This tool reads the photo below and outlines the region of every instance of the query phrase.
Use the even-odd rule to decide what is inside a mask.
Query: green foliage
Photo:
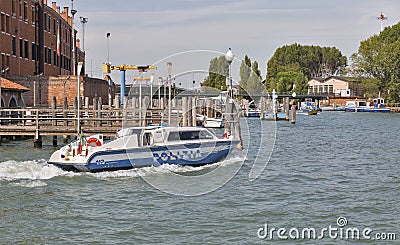
[[[259,94],[263,92],[264,91],[264,87],[262,83],[261,74],[261,73],[258,67],[258,62],[256,61],[255,60],[251,67],[252,69],[252,70],[249,78],[247,82],[247,86],[246,91],[248,94]]]
[[[379,93],[391,102],[396,102],[400,101],[400,38],[400,22],[393,26],[385,28],[385,30],[378,35],[375,35],[361,42],[357,53],[353,54],[351,57],[352,62],[351,71],[355,76],[362,78],[366,78],[363,83],[364,88],[376,88],[368,91],[368,96],[377,97]]]
[[[340,73],[347,63],[347,58],[341,54],[341,53],[337,48],[333,47],[308,46],[304,46],[297,44],[293,44],[291,45],[278,48],[271,59],[267,62],[267,73],[265,85],[268,91],[272,91],[272,89],[276,89],[280,92],[287,92],[292,90],[280,91],[278,89],[288,89],[279,79],[278,74],[282,72],[294,72],[298,74],[302,74],[306,77],[305,84],[298,84],[298,86],[302,88],[307,86],[307,81],[313,77],[328,76]],[[280,81],[280,87],[277,86]]]
[[[307,91],[308,86],[307,82],[308,80],[306,76],[300,72],[289,71],[287,72],[279,72],[275,78],[276,88],[275,88],[278,93],[287,93],[291,92],[302,93],[306,93]]]
[[[243,94],[246,93],[247,89],[248,80],[249,80],[251,72],[251,61],[250,59],[246,54],[244,58],[242,61],[240,68],[240,80],[239,85],[240,83],[240,89],[239,93]]]
[[[229,63],[226,61],[225,56],[221,56],[217,58],[213,58],[210,62],[209,69],[209,74],[205,82],[202,83],[202,86],[212,87],[218,89],[225,90],[227,89],[226,84],[226,78],[228,77],[229,69]]]

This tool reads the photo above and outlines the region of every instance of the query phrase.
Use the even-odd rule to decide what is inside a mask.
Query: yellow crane
[[[106,63],[105,62],[102,66],[103,70],[103,73],[107,74],[111,73],[112,70],[117,70],[121,71],[121,96],[120,100],[121,106],[124,102],[125,90],[125,74],[126,70],[138,70],[139,72],[139,80],[141,76],[142,78],[142,74],[148,70],[154,70],[158,69],[154,66],[150,65],[139,66],[131,65],[127,65],[123,64],[119,66],[114,66],[110,64]]]

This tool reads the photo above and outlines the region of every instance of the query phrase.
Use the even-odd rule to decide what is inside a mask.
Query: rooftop
[[[2,77],[0,77],[0,81],[1,89],[4,90],[22,91],[23,92],[24,92],[31,90],[21,85],[11,81]]]

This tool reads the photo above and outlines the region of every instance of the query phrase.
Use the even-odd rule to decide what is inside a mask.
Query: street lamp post
[[[107,64],[111,64],[110,61],[109,45],[109,36],[110,38],[111,33],[107,33],[106,35],[107,41]]]
[[[232,84],[231,69],[231,65],[234,58],[234,55],[231,49],[230,47],[225,55],[225,59],[228,61],[229,67],[228,75],[229,77],[229,84],[230,88],[229,89],[229,93],[231,97],[232,100],[233,98],[233,89]]]
[[[232,117],[233,119],[233,105],[234,107],[233,92],[232,82],[231,71],[231,65],[234,58],[234,55],[231,49],[230,47],[225,55],[225,58],[227,61],[229,65],[228,75],[229,83],[229,91],[228,89],[229,97],[228,95],[230,107],[229,118],[228,116],[230,122],[229,127],[230,130],[228,131],[232,132],[233,126],[234,128]]]
[[[88,18],[86,17],[80,17],[80,20],[82,24],[82,48],[84,56],[84,61],[83,63],[84,71],[85,73],[86,60],[85,43],[85,25],[88,21]],[[81,74],[77,74],[78,76]]]
[[[71,21],[72,39],[72,75],[77,75],[75,74],[76,70],[76,37],[74,27],[74,17],[77,12],[78,11],[74,9],[73,1],[75,0],[71,0],[71,13],[72,17]]]

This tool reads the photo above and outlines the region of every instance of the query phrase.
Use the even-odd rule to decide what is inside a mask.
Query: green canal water
[[[235,244],[265,244],[269,243],[302,244],[346,244],[350,242],[361,244],[384,244],[396,243],[391,236],[396,234],[397,244],[400,239],[400,114],[382,114],[327,112],[314,116],[298,113],[296,125],[285,122],[268,122],[250,118],[242,131],[245,148],[245,152],[235,152],[224,162],[198,168],[168,166],[102,173],[68,173],[46,164],[46,160],[56,148],[52,147],[50,140],[45,141],[43,149],[33,149],[31,140],[24,141],[2,142],[0,149],[0,244]],[[304,229],[314,229],[320,238],[312,239],[300,235]],[[344,236],[349,228],[368,233],[354,238]],[[390,241],[375,240],[386,236]],[[270,159],[268,154],[273,148],[273,152]],[[257,173],[252,175],[256,165]],[[296,231],[300,233],[295,241]]]

